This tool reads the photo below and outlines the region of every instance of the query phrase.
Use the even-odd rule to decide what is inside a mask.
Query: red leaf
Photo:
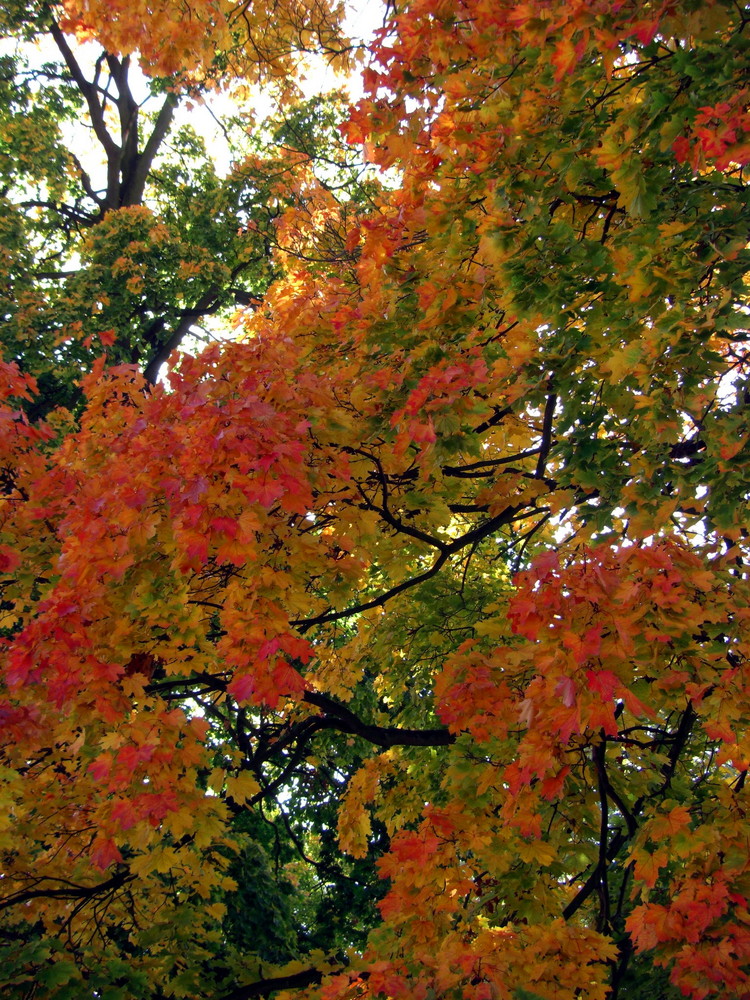
[[[238,703],[252,701],[257,689],[256,679],[250,675],[235,675],[235,676],[227,687],[227,693],[231,695]]]
[[[123,858],[117,846],[112,838],[102,836],[98,835],[93,842],[91,854],[92,861],[97,868],[104,870],[112,864],[122,862]]]
[[[20,565],[21,561],[20,557],[16,551],[4,545],[0,545],[0,573],[7,574],[12,572]]]

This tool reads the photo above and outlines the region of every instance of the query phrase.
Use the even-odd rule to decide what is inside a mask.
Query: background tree
[[[326,151],[314,105],[288,117],[298,156],[272,189],[279,217],[242,220],[263,271],[232,271],[237,232],[182,194],[175,160],[153,168],[153,203],[107,210],[79,242],[89,284],[53,313],[86,324],[85,337],[114,329],[145,369],[85,360],[72,415],[36,402],[29,370],[7,365],[0,565],[4,609],[3,932],[9,943],[5,980],[17,995],[247,998],[282,991],[320,997],[537,998],[676,996],[734,998],[748,991],[748,873],[745,775],[748,767],[746,314],[747,12],[735,3],[529,3],[417,0],[399,7],[371,50],[366,96],[342,126],[388,181],[347,192],[310,166],[309,146]],[[180,74],[166,40],[203,31],[181,70],[186,86],[240,73],[254,22],[248,11],[196,6],[188,18],[165,3],[142,50],[149,72]],[[197,293],[261,299],[243,314],[244,338],[172,357],[167,386],[152,384],[192,275]],[[67,8],[61,29],[97,33],[120,66],[129,35],[90,4],[85,18]],[[215,251],[145,250],[162,224],[187,247],[194,217]],[[178,303],[148,354],[142,331],[165,307],[134,308],[125,295]],[[97,281],[128,273],[110,323]],[[13,262],[36,244],[10,240]]]
[[[292,198],[291,169],[314,152],[309,135],[305,152],[294,146],[293,121],[304,118],[304,105],[278,124],[275,149],[270,127],[254,126],[250,114],[238,112],[220,122],[224,158],[232,167],[221,177],[201,138],[189,124],[185,105],[199,105],[216,92],[244,94],[250,84],[262,84],[286,107],[291,97],[290,73],[305,41],[315,31],[334,44],[336,17],[324,4],[308,12],[295,7],[298,28],[282,23],[289,12],[280,4],[277,23],[257,39],[246,7],[221,29],[230,30],[237,49],[232,58],[218,50],[199,68],[173,67],[165,40],[193,33],[197,21],[184,21],[168,4],[149,21],[146,34],[157,49],[134,60],[130,49],[144,40],[130,12],[121,22],[106,4],[104,44],[114,41],[124,28],[129,48],[109,51],[90,42],[80,45],[61,28],[75,29],[83,39],[93,33],[72,9],[42,4],[37,11],[26,6],[5,11],[6,29],[15,45],[3,59],[2,200],[6,251],[3,342],[8,356],[38,380],[42,408],[57,404],[75,407],[81,396],[74,384],[104,345],[110,362],[137,363],[152,383],[170,352],[203,321],[223,313],[224,323],[234,307],[256,300],[273,276],[270,254],[274,218]],[[223,35],[216,24],[215,34],[201,35],[201,44],[218,45]],[[351,183],[352,165],[341,164],[341,184]],[[278,34],[271,59],[269,32]],[[337,42],[341,62],[346,59],[342,42]],[[143,69],[159,75],[144,78]]]

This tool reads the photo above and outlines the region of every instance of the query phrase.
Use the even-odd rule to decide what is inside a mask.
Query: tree
[[[37,378],[40,394],[32,415],[40,415],[56,404],[74,408],[81,402],[76,380],[90,368],[96,345],[107,347],[109,363],[136,363],[152,383],[169,354],[200,323],[256,299],[274,276],[268,251],[273,219],[290,197],[290,152],[298,159],[310,153],[289,133],[295,120],[305,116],[302,107],[276,125],[285,158],[262,144],[247,111],[220,122],[231,169],[222,177],[185,114],[186,104],[202,104],[216,89],[241,94],[252,84],[263,84],[287,105],[292,56],[312,31],[332,44],[336,21],[327,5],[277,7],[278,22],[259,33],[256,13],[247,4],[230,23],[218,7],[193,5],[191,19],[177,15],[172,4],[163,4],[147,22],[133,21],[135,7],[128,5],[129,17],[116,17],[110,3],[98,12],[105,44],[114,44],[124,31],[130,46],[141,45],[139,64],[130,53],[77,44],[63,26],[86,38],[92,31],[84,17],[97,17],[95,8],[23,4],[5,11],[5,29],[17,45],[3,57],[2,224],[7,253],[3,265],[3,343],[8,357]],[[176,72],[169,45],[182,49],[199,27],[200,44],[212,47],[210,64],[190,41],[195,64],[184,61]],[[30,39],[58,58],[42,62]],[[71,142],[71,123],[84,115],[86,123]],[[202,16],[217,19],[211,32],[200,26]],[[145,79],[143,69],[160,74]]]
[[[311,153],[334,141],[314,131],[315,109],[293,113],[288,127],[309,138],[273,190],[279,214],[264,224],[184,195],[175,159],[149,165],[141,201],[104,202],[85,229],[72,235],[51,168],[7,191],[7,328],[51,331],[6,361],[0,540],[3,621],[2,924],[6,992],[17,997],[178,997],[465,998],[469,1000],[744,996],[749,990],[748,732],[747,233],[747,9],[725,0],[522,4],[508,0],[414,0],[398,7],[370,50],[365,97],[342,124],[347,140],[383,171],[382,181],[342,191],[312,168]],[[259,15],[210,4],[152,6],[152,15],[91,3],[12,22],[14,31],[52,30],[66,64],[58,103],[35,78],[25,95],[44,132],[90,91],[92,124],[110,86],[78,80],[65,30],[99,37],[113,87],[133,45],[170,105],[176,87],[250,76],[247,52],[272,65]],[[166,384],[154,372],[196,318],[235,297],[242,337],[171,355]],[[36,325],[18,314],[44,312],[49,280],[37,262],[43,245],[84,265]],[[265,240],[248,270],[236,229]]]

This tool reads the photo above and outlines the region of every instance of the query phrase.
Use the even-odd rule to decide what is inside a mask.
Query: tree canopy
[[[0,980],[4,996],[38,1000],[242,1000],[275,995],[290,1000],[736,1000],[750,994],[750,834],[746,782],[750,762],[748,314],[749,9],[733,0],[397,0],[364,57],[364,98],[347,110],[340,97],[302,99],[294,74],[308,51],[349,66],[355,46],[341,35],[342,10],[324,0],[14,3],[4,3],[0,119],[0,349]],[[224,169],[190,118],[201,105],[213,110],[231,163]],[[253,113],[253,86],[274,90],[280,110],[265,123]]]

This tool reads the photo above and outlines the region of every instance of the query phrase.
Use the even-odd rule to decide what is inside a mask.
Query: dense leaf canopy
[[[0,121],[0,348],[0,981],[4,996],[40,1000],[239,1000],[280,994],[292,1000],[673,1000],[735,1000],[750,993],[750,861],[746,775],[750,762],[748,314],[749,9],[730,0],[398,0],[365,56],[364,98],[347,111],[336,97],[303,101],[293,82],[299,59],[312,49],[345,65],[352,47],[339,33],[341,12],[322,0],[274,2],[18,3],[4,4]],[[205,103],[220,120],[226,170],[190,119]],[[255,83],[277,94],[279,114],[262,123],[251,112]]]

